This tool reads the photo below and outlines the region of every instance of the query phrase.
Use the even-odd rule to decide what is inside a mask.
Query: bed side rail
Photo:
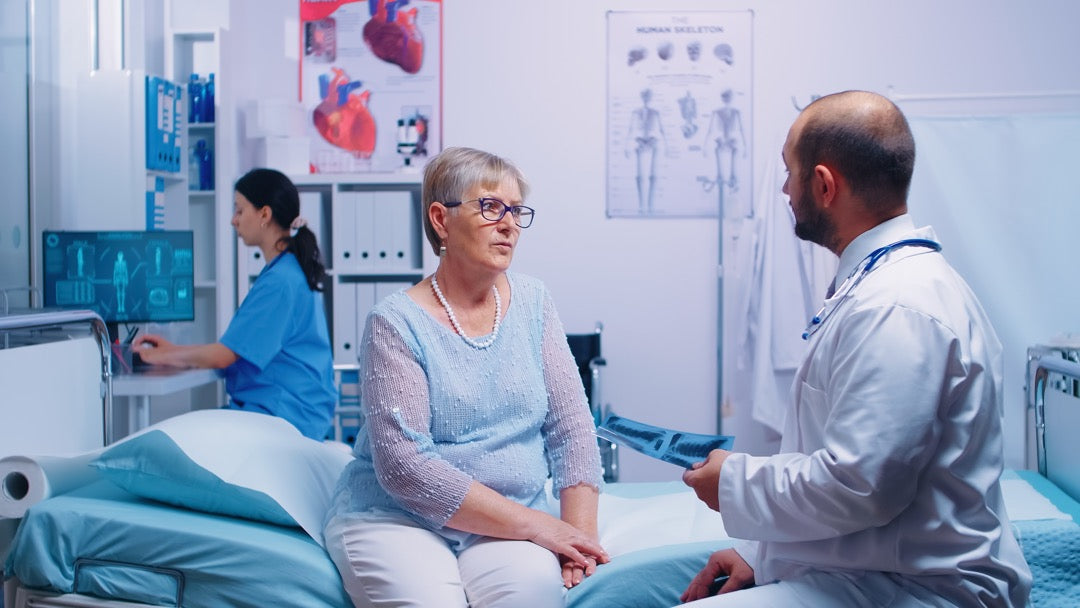
[[[31,332],[44,332],[48,329],[74,325],[85,325],[96,342],[100,354],[101,370],[100,396],[102,401],[103,431],[103,446],[112,443],[114,437],[113,433],[111,347],[107,326],[98,314],[90,310],[70,310],[66,311],[47,311],[0,316],[0,335],[3,339],[0,348],[10,348],[12,335],[19,337]]]
[[[1049,350],[1040,352],[1032,348],[1029,352],[1027,392],[1028,407],[1034,409],[1036,449],[1039,473],[1054,481],[1075,498],[1080,494],[1080,475],[1074,471],[1077,454],[1073,446],[1077,446],[1076,435],[1080,421],[1080,363],[1064,358],[1061,352]]]

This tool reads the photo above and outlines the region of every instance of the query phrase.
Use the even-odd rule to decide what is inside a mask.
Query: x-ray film
[[[633,449],[654,458],[686,468],[691,468],[693,463],[705,460],[710,451],[717,449],[731,450],[735,438],[731,436],[699,434],[672,430],[654,426],[611,414],[597,428],[597,435],[607,440]]]

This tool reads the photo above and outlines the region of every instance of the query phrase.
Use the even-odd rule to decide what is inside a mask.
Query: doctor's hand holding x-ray
[[[917,228],[907,211],[906,199],[914,167],[915,141],[899,107],[878,94],[851,91],[819,98],[804,109],[790,129],[782,153],[788,175],[783,191],[789,195],[797,237],[823,246],[839,256],[838,274],[823,306],[803,334],[808,347],[794,379],[778,455],[762,456],[716,450],[682,476],[702,501],[721,513],[734,547],[715,553],[681,596],[696,607],[761,606],[1020,607],[1027,603],[1032,577],[1012,530],[1002,496],[1002,346],[974,293],[948,263],[931,227]]]

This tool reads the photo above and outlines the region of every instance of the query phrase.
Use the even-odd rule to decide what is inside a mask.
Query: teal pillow
[[[221,514],[294,527],[298,524],[274,499],[263,492],[228,482],[188,458],[183,448],[166,433],[159,430],[151,430],[130,441],[122,442],[109,449],[98,459],[92,463],[105,477],[126,490],[139,496],[198,511]]]
[[[333,489],[345,466],[352,458],[347,446],[316,441],[306,437],[284,419],[248,411],[215,409],[189,412],[155,424],[106,448],[91,464],[107,479],[134,495],[194,510],[302,528],[320,544],[323,519],[329,506]]]

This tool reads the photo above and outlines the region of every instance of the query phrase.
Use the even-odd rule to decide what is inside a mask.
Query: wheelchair
[[[597,322],[595,330],[589,333],[567,335],[567,340],[579,371],[594,423],[597,427],[610,412],[610,406],[603,403],[602,398],[601,370],[607,365],[601,353],[601,336],[603,327],[602,323]],[[600,451],[604,482],[618,482],[619,473],[617,445],[599,437],[596,440]]]

